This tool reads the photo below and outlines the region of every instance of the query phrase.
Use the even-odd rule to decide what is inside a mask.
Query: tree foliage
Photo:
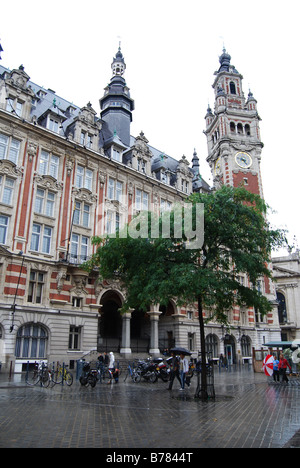
[[[128,235],[128,227],[127,232],[117,233],[115,238],[94,238],[93,242],[98,246],[97,251],[87,265],[88,270],[98,266],[101,277],[108,279],[119,279],[127,293],[124,309],[129,307],[147,310],[151,302],[166,305],[173,298],[180,304],[193,304],[201,297],[203,307],[207,312],[209,320],[214,319],[227,325],[228,312],[234,304],[248,307],[253,306],[263,315],[272,309],[270,302],[256,287],[258,279],[262,277],[272,277],[269,265],[272,250],[286,245],[285,231],[271,229],[266,219],[268,207],[262,199],[243,188],[235,188],[224,186],[220,190],[207,194],[192,194],[187,201],[194,207],[198,204],[204,204],[204,241],[202,247],[197,249],[186,248],[188,240],[184,234],[179,240],[175,235],[176,211],[169,213],[171,226],[169,238],[151,237],[151,220],[149,215],[148,234],[145,238],[133,238]],[[250,287],[240,281],[240,275],[246,275],[250,282]],[[158,221],[161,230],[162,216]]]

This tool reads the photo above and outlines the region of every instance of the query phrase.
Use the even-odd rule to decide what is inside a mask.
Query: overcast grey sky
[[[32,81],[47,88],[54,89],[58,95],[81,107],[90,101],[99,115],[99,99],[111,77],[111,64],[120,40],[127,67],[125,77],[135,104],[131,134],[136,137],[142,129],[151,145],[179,160],[184,153],[190,162],[195,147],[200,158],[202,176],[211,184],[211,174],[206,160],[207,152],[204,117],[209,102],[213,107],[214,99],[212,85],[224,44],[232,58],[231,62],[243,76],[243,89],[246,96],[250,87],[258,103],[258,111],[261,118],[261,135],[265,146],[262,155],[262,175],[266,202],[279,213],[268,218],[278,227],[288,227],[291,240],[295,234],[300,243],[299,188],[300,160],[298,118],[299,3],[295,0],[252,0],[248,2],[235,2],[191,0],[182,1],[174,0],[116,0],[112,1],[94,0],[53,0],[49,2],[15,0],[1,4],[0,39],[3,48],[1,65],[11,69],[23,64]]]

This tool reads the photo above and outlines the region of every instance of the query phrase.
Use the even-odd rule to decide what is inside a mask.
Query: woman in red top
[[[288,383],[289,381],[286,375],[287,368],[288,366],[291,372],[291,367],[286,358],[284,358],[283,354],[280,355],[279,366],[278,364],[279,371],[282,376],[282,382],[284,381]]]

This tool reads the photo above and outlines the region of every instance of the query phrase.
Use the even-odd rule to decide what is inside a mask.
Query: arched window
[[[245,133],[247,136],[251,136],[250,127],[247,123],[245,126]]]
[[[242,356],[245,357],[250,357],[251,355],[251,340],[249,336],[243,335],[241,338],[241,346]]]
[[[277,293],[278,309],[279,323],[282,324],[286,324],[287,322],[287,313],[285,296],[282,293],[278,292]]]
[[[243,127],[241,123],[238,123],[237,128],[237,132],[239,135],[243,134]]]
[[[15,352],[16,358],[29,358],[42,359],[46,357],[46,342],[48,338],[48,334],[44,327],[38,324],[28,323],[19,328],[17,333],[16,346]]]
[[[230,82],[230,93],[232,94],[236,94],[236,87],[234,82]]]
[[[230,122],[230,131],[233,133],[235,133],[236,129],[235,124],[234,122]]]
[[[216,335],[214,334],[208,334],[205,339],[206,352],[208,353],[212,353],[210,357],[215,358],[217,358],[219,353],[218,352],[218,339]]]

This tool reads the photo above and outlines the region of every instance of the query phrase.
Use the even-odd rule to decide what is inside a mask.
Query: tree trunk
[[[204,401],[208,400],[207,376],[206,359],[205,337],[204,324],[203,315],[202,298],[201,294],[198,297],[198,314],[200,330],[201,352],[201,373],[198,374],[198,383],[196,391],[195,397],[200,398]]]

